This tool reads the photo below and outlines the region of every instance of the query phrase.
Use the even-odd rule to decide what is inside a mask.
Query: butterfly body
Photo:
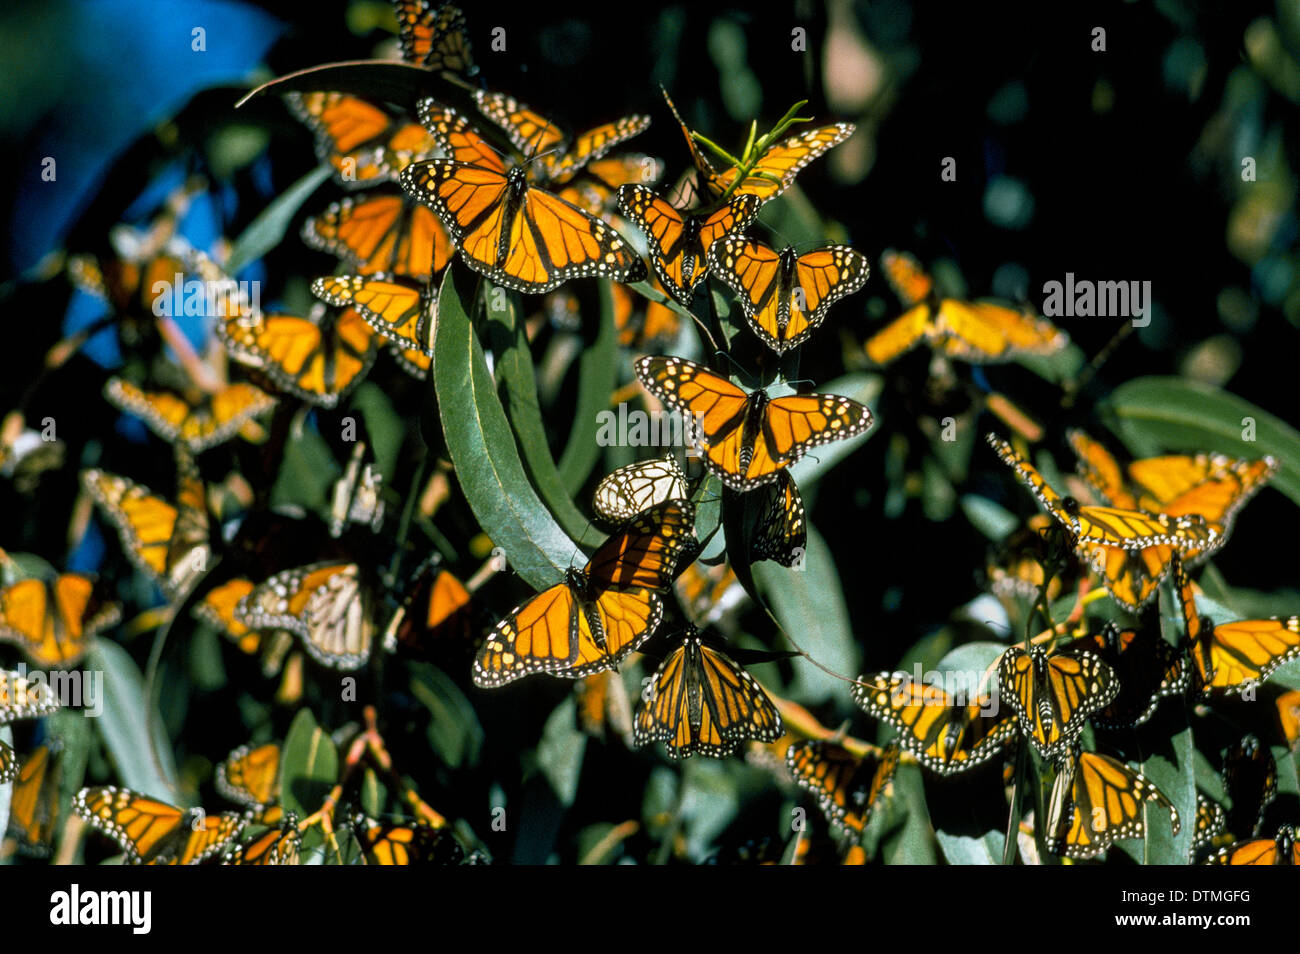
[[[1027,653],[1016,646],[1005,651],[999,665],[999,679],[1003,698],[1007,699],[1018,718],[1022,733],[1045,758],[1057,757],[1072,746],[1088,716],[1112,702],[1121,688],[1113,670],[1092,652],[1085,650],[1058,651],[1050,654],[1036,646]]]
[[[705,644],[691,626],[681,644],[665,658],[652,677],[647,680],[634,726],[634,743],[639,747],[660,740],[673,758],[684,758],[696,753],[715,758],[727,757],[745,740],[773,742],[783,734],[780,715],[757,681],[722,652]]]
[[[780,473],[814,446],[859,435],[874,422],[868,407],[838,395],[807,394],[769,398],[763,389],[748,393],[699,365],[681,358],[645,356],[635,363],[636,373],[648,390],[666,404],[694,420],[693,437],[703,451],[705,466],[729,487],[746,492],[778,479]]]
[[[868,714],[887,722],[897,730],[900,745],[915,756],[925,767],[941,775],[952,775],[974,768],[995,756],[1018,738],[1016,717],[1009,707],[1000,706],[995,696],[953,696],[938,688],[915,681],[904,673],[881,673],[862,677],[852,686],[853,701]]]
[[[93,579],[80,574],[63,574],[51,581],[32,579],[22,580],[0,590],[0,640],[15,642],[33,659],[45,666],[66,666],[77,662],[84,654],[92,637],[119,621],[120,611],[116,604],[103,604],[93,595]]]
[[[767,346],[781,353],[804,342],[822,322],[832,302],[861,288],[870,274],[866,258],[848,246],[833,246],[816,249],[802,255],[789,245],[778,253],[760,241],[729,234],[716,242],[709,252],[710,268],[737,293],[742,309],[752,329]]]
[[[682,306],[689,306],[709,270],[709,256],[714,244],[727,235],[739,235],[757,216],[761,202],[756,196],[738,196],[710,214],[692,214],[681,211],[651,189],[638,183],[621,186],[618,193],[618,209],[646,236],[652,266],[664,289]]]
[[[583,569],[569,568],[561,581],[515,608],[491,630],[475,661],[472,680],[481,687],[494,688],[537,672],[575,679],[620,666],[622,660],[653,634],[663,616],[662,592],[671,584],[678,558],[693,539],[694,507],[686,500],[670,500],[634,517],[623,529],[601,545]]]

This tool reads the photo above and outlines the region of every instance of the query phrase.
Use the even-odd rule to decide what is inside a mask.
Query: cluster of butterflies
[[[205,580],[214,550],[207,486],[195,458],[237,438],[259,443],[285,397],[322,409],[337,408],[375,365],[381,347],[414,379],[433,374],[438,277],[456,259],[497,287],[542,296],[557,325],[577,307],[565,283],[595,277],[610,281],[620,342],[641,352],[632,369],[645,395],[686,419],[705,474],[691,480],[673,456],[612,471],[595,487],[591,510],[610,535],[586,561],[500,618],[473,651],[472,682],[493,690],[535,673],[577,681],[582,718],[598,725],[620,667],[665,632],[668,643],[629,723],[635,745],[662,743],[674,759],[769,748],[790,779],[810,793],[834,830],[860,836],[905,758],[943,777],[971,770],[1025,743],[1057,772],[1043,829],[1050,851],[1075,859],[1101,857],[1115,840],[1142,837],[1152,802],[1181,822],[1169,797],[1123,761],[1084,747],[1086,724],[1104,732],[1143,726],[1166,698],[1218,699],[1248,694],[1300,651],[1300,619],[1213,621],[1199,612],[1190,573],[1227,543],[1237,511],[1277,473],[1277,462],[1202,454],[1120,463],[1083,432],[1070,433],[1088,500],[1058,493],[1012,445],[991,435],[990,444],[1046,511],[998,561],[998,593],[1037,598],[1070,569],[1059,553],[1072,552],[1126,611],[1142,612],[1170,580],[1184,619],[1181,645],[1169,644],[1156,629],[1106,625],[1098,634],[1009,648],[996,664],[997,688],[962,698],[891,672],[860,675],[851,692],[856,705],[897,733],[887,746],[791,733],[777,700],[726,651],[722,637],[747,597],[732,567],[697,561],[696,506],[712,492],[743,509],[748,538],[728,541],[728,560],[797,566],[807,545],[804,507],[790,467],[817,447],[867,432],[873,413],[847,396],[742,389],[714,366],[652,351],[676,341],[683,315],[711,274],[730,289],[754,338],[780,357],[809,341],[836,301],[866,285],[869,262],[848,245],[776,250],[752,233],[763,205],[789,188],[803,168],[854,133],[848,122],[758,138],[740,159],[719,169],[668,100],[691,154],[690,188],[655,191],[665,165],[651,156],[617,151],[651,123],[637,114],[574,135],[508,94],[480,88],[462,13],[450,4],[395,0],[402,60],[466,88],[478,117],[426,96],[410,115],[344,91],[298,91],[285,96],[347,195],[305,220],[302,240],[340,260],[339,272],[311,282],[318,305],[306,313],[264,312],[237,294],[215,302],[216,338],[251,380],[227,381],[222,367],[183,362],[165,387],[109,378],[104,397],[175,448],[176,492],[166,495],[104,469],[83,470],[80,481],[137,571],[283,680],[282,694],[302,678],[304,660],[345,673],[367,667],[376,651],[415,651],[437,639],[473,646],[480,616],[471,588],[433,559],[420,564],[383,627],[384,586],[366,559],[346,555],[264,574]],[[84,788],[72,802],[77,815],[117,843],[129,863],[297,864],[302,846],[301,822],[280,805],[281,748],[275,744],[237,748],[218,766],[214,786],[236,809],[210,815],[117,787]],[[997,303],[946,297],[910,255],[886,252],[881,265],[906,310],[865,342],[866,356],[884,366],[923,342],[940,357],[979,363],[1055,354],[1068,338],[1047,320]],[[23,579],[0,590],[0,635],[45,668],[77,666],[93,639],[120,621],[121,608],[97,597],[94,577],[66,572],[51,579]],[[117,260],[69,259],[69,278],[122,315],[151,312],[154,283],[191,275],[211,286],[233,287],[220,262],[176,237],[174,211],[120,242]],[[1227,864],[1283,862],[1297,856],[1292,828],[1258,841],[1271,792],[1263,747],[1246,739],[1224,767],[1231,812],[1204,797],[1197,806],[1195,848]],[[59,822],[59,744],[50,741],[22,760],[0,743],[0,781],[15,779],[12,830],[23,846],[48,849]],[[369,863],[474,862],[448,830],[423,822],[385,822],[360,814],[343,820]],[[337,539],[349,524],[383,528],[382,475],[364,460],[361,446],[336,488],[330,533]],[[0,687],[0,724],[52,714],[55,704],[12,673]],[[645,281],[665,298],[638,311],[630,284]],[[1292,727],[1300,735],[1300,693],[1288,694]],[[1259,801],[1255,824],[1228,817]],[[641,234],[634,244],[618,230],[623,222]],[[863,861],[862,847],[851,845],[844,860]]]
[[[201,809],[184,809],[130,790],[111,786],[81,789],[73,800],[73,809],[84,821],[117,843],[127,864],[184,865],[211,862],[234,865],[298,865],[303,841],[299,820],[280,803],[281,747],[275,743],[240,746],[216,767],[215,788],[227,800],[241,807],[211,816]],[[479,852],[466,853],[450,829],[422,822],[381,821],[357,812],[343,821],[338,831],[352,833],[365,863],[383,865],[481,863]],[[54,781],[48,750],[39,749],[32,771],[33,798],[39,782]],[[56,821],[57,801],[51,795],[41,807],[41,825],[50,826]]]

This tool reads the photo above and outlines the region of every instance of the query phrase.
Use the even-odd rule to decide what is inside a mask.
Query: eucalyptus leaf
[[[433,376],[444,435],[461,489],[480,526],[495,546],[502,547],[511,568],[528,584],[539,590],[559,582],[578,550],[576,543],[559,527],[528,481],[508,422],[496,394],[496,388],[464,302],[463,291],[475,284],[463,268],[455,264],[447,269],[439,296],[439,319],[435,333]]]
[[[614,303],[612,283],[602,279],[599,283],[600,313],[598,334],[593,342],[583,352],[578,363],[578,395],[571,427],[558,467],[560,479],[569,494],[576,494],[581,490],[600,456],[601,448],[597,441],[599,412],[610,410],[609,401],[617,382],[618,350],[618,334],[614,321]]]
[[[283,241],[291,223],[303,204],[330,175],[332,171],[330,166],[322,164],[302,177],[274,200],[256,217],[234,242],[225,265],[226,272],[234,276],[247,265],[261,258]]]
[[[1106,403],[1115,420],[1115,431],[1137,457],[1170,452],[1219,452],[1236,457],[1257,458],[1270,453],[1280,460],[1280,468],[1272,483],[1294,502],[1300,505],[1300,432],[1278,417],[1226,391],[1202,383],[1175,377],[1152,376],[1131,380],[1117,387]],[[1247,439],[1253,429],[1254,440]]]
[[[102,699],[96,703],[103,708],[96,721],[96,726],[115,764],[119,781],[125,787],[161,800],[175,802],[179,790],[171,745],[161,731],[161,717],[154,711],[150,733],[149,707],[145,699],[143,678],[135,663],[122,647],[110,641],[101,639],[95,642],[86,656],[83,673],[102,673]]]
[[[284,809],[304,817],[316,811],[339,778],[339,757],[329,734],[319,727],[311,711],[304,708],[295,716],[285,740],[280,768],[280,791]]]

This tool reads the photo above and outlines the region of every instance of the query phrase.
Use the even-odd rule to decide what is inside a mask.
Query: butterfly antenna
[[[737,375],[743,379],[748,387],[753,387],[755,383],[751,374],[744,368],[726,351],[719,349],[714,352],[714,358],[720,357],[725,359],[731,366]]]

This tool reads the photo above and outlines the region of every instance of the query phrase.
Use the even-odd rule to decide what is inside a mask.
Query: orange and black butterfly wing
[[[399,821],[389,822],[357,817],[353,829],[361,845],[368,864],[385,865],[411,865],[415,864],[458,865],[464,860],[464,851],[449,829],[433,827],[423,823]]]
[[[285,95],[289,108],[315,135],[318,156],[334,168],[337,180],[346,188],[356,188],[394,179],[405,165],[431,154],[437,144],[429,132],[417,124],[394,121],[387,112],[361,98],[342,92],[293,92]]]
[[[401,180],[406,190],[435,211],[468,264],[494,282],[517,291],[532,293],[548,292],[574,277],[602,277],[617,281],[638,281],[644,274],[644,265],[614,229],[554,195],[527,186],[519,169],[505,175],[493,169],[445,160],[428,160],[404,169]]]
[[[288,315],[237,316],[218,324],[218,335],[236,360],[255,369],[277,388],[313,405],[331,408],[365,377],[374,362],[377,352],[376,338],[365,319],[354,309],[347,309],[330,318],[315,319]],[[325,306],[318,306],[323,316]]]
[[[1100,633],[1071,642],[1064,649],[1068,654],[1082,649],[1092,652],[1114,671],[1120,688],[1112,701],[1092,715],[1092,720],[1098,727],[1114,729],[1134,728],[1148,722],[1163,698],[1182,696],[1190,684],[1191,674],[1184,655],[1154,632],[1137,632],[1108,622]]]
[[[1223,781],[1231,806],[1226,815],[1227,829],[1240,837],[1258,837],[1263,826],[1268,808],[1277,796],[1279,779],[1277,763],[1268,748],[1254,735],[1248,734],[1228,748],[1224,758]]]
[[[602,589],[613,587],[635,587],[664,590],[670,586],[674,577],[679,557],[695,542],[693,530],[695,515],[694,507],[689,500],[670,500],[654,506],[638,514],[621,530],[600,546],[584,569],[584,573],[591,582]]]
[[[383,273],[429,281],[443,270],[454,252],[449,236],[432,211],[405,196],[370,194],[364,197],[348,197],[331,205],[320,214],[307,220],[301,234],[306,243],[336,256],[363,275]]]
[[[246,745],[232,751],[223,762],[218,765],[214,782],[216,788],[224,797],[242,805],[261,808],[271,804],[279,795],[280,746],[272,743],[258,746]]]
[[[999,664],[999,678],[1002,698],[1007,701],[1018,717],[1022,732],[1045,758],[1054,758],[1066,752],[1076,741],[1089,715],[1113,701],[1120,688],[1114,670],[1089,650],[1060,651],[1049,654],[1036,646],[1028,654],[1018,647],[1012,647],[1004,653]]]
[[[863,287],[869,274],[869,267],[864,256],[847,246],[827,246],[798,256],[792,247],[779,254],[763,243],[730,234],[714,244],[709,254],[710,268],[736,292],[751,327],[765,344],[780,353],[805,341],[822,322],[832,302]]]
[[[758,518],[749,548],[750,556],[756,560],[772,560],[786,567],[796,567],[804,559],[807,543],[805,512],[801,496],[795,483],[787,471],[782,470],[776,481],[765,485],[753,494],[758,498]]]
[[[720,196],[735,184],[733,194],[753,194],[765,202],[779,195],[792,184],[797,174],[812,161],[851,135],[856,128],[852,123],[836,123],[803,131],[769,147],[743,178],[738,181],[740,169],[735,166],[705,180],[707,187],[714,196]]]
[[[745,425],[751,409],[750,396],[727,380],[686,359],[660,356],[646,356],[635,363],[637,376],[648,390],[663,403],[682,414],[693,427],[693,436],[705,453],[709,468],[735,489],[752,489],[746,479],[742,458],[753,443],[752,435],[746,433]]]
[[[13,784],[8,825],[8,831],[16,839],[20,852],[41,857],[49,856],[59,821],[59,776],[60,754],[56,746],[42,745],[29,754],[24,760]]]
[[[1115,840],[1143,837],[1146,832],[1144,805],[1151,801],[1163,806],[1170,812],[1173,834],[1180,830],[1179,816],[1172,802],[1147,777],[1115,759],[1092,752],[1069,756],[1060,764],[1053,788],[1046,836],[1051,851],[1074,859],[1090,859],[1104,854]]]
[[[886,786],[892,777],[899,761],[899,747],[893,746],[862,756],[856,755],[838,744],[823,740],[805,740],[789,745],[786,756],[786,763],[796,783],[811,792],[818,801],[820,809],[830,823],[855,832],[863,831]]]
[[[403,58],[405,62],[432,70],[445,70],[462,74],[472,74],[475,70],[464,14],[458,7],[450,3],[440,3],[435,6],[432,0],[394,0]]]
[[[318,278],[313,282],[312,291],[318,298],[336,307],[355,309],[375,331],[407,348],[432,356],[432,335],[437,313],[436,299],[423,287],[409,280],[381,274]]]

